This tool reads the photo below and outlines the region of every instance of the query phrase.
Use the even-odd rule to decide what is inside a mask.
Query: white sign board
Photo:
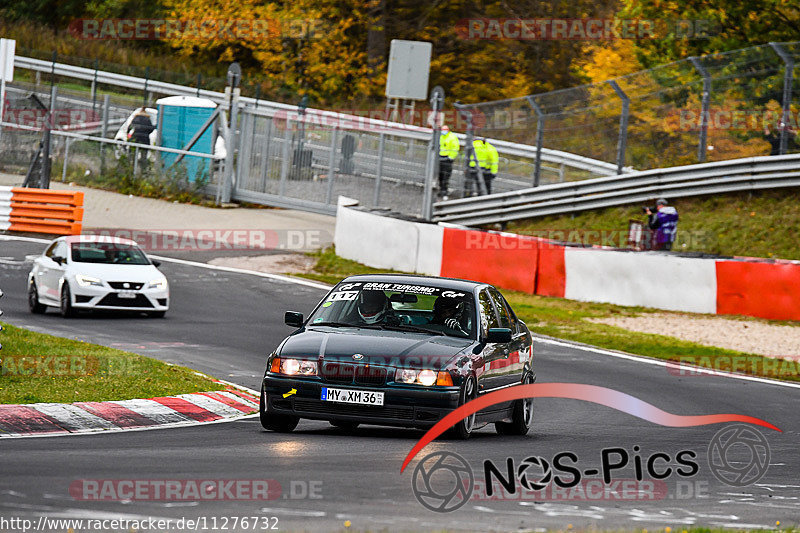
[[[13,72],[16,40],[0,39],[0,77],[5,81],[9,82],[13,81]]]
[[[428,96],[428,86],[431,56],[432,52],[432,44],[428,42],[399,40],[394,39],[391,43],[386,90],[386,98],[393,98],[419,100],[426,100]]]

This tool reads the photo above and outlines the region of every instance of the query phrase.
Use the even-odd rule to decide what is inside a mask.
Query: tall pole
[[[445,97],[445,93],[442,87],[437,86],[431,91],[430,102],[432,113],[434,118],[432,126],[432,134],[428,156],[423,198],[423,218],[430,221],[432,217],[433,191],[433,184],[438,175],[439,161],[439,146],[441,127],[439,117],[443,107]]]
[[[782,155],[786,153],[788,146],[788,132],[791,116],[791,103],[792,95],[793,73],[795,63],[791,55],[779,44],[771,41],[769,44],[785,63],[785,67],[782,102],[782,116],[781,121],[779,154]]]
[[[711,79],[707,69],[703,66],[698,57],[692,56],[689,59],[703,79],[703,90],[701,104],[701,127],[698,146],[698,162],[705,162],[707,153],[707,136],[709,117],[709,110],[711,87]]]
[[[617,174],[622,174],[625,161],[627,138],[627,134],[629,111],[629,98],[615,80],[609,80],[608,82],[612,87],[621,100],[622,104],[619,127],[617,149],[616,159],[617,163]]]
[[[539,105],[535,100],[534,96],[527,96],[526,99],[537,114],[536,152],[534,171],[533,187],[538,187],[540,183],[541,165],[541,158],[543,146],[544,114]]]

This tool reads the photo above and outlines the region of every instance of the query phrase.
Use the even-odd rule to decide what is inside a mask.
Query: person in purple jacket
[[[674,241],[677,233],[678,213],[676,209],[668,204],[667,199],[659,198],[656,202],[656,211],[654,214],[649,208],[645,211],[649,218],[648,223],[649,229],[654,230],[654,235],[653,250],[671,250]]]

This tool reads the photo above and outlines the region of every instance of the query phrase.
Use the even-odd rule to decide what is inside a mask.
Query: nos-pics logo
[[[770,460],[770,450],[766,438],[757,430],[745,424],[739,424],[726,427],[716,433],[709,443],[707,454],[709,468],[714,476],[723,483],[736,487],[748,486],[758,481],[766,474]],[[446,451],[430,453],[419,461],[412,476],[412,490],[418,502],[431,511],[440,512],[451,512],[463,506],[471,499],[475,485],[475,476],[468,462],[458,454]],[[548,487],[554,478],[554,467],[545,458],[532,456],[522,461],[515,470],[518,486],[529,491],[540,491]],[[492,481],[487,478],[486,485]],[[696,467],[691,475],[697,472]]]

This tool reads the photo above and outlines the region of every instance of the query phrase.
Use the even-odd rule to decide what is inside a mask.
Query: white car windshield
[[[129,265],[149,265],[150,261],[142,250],[136,246],[122,243],[81,243],[71,243],[71,258],[72,262]]]

